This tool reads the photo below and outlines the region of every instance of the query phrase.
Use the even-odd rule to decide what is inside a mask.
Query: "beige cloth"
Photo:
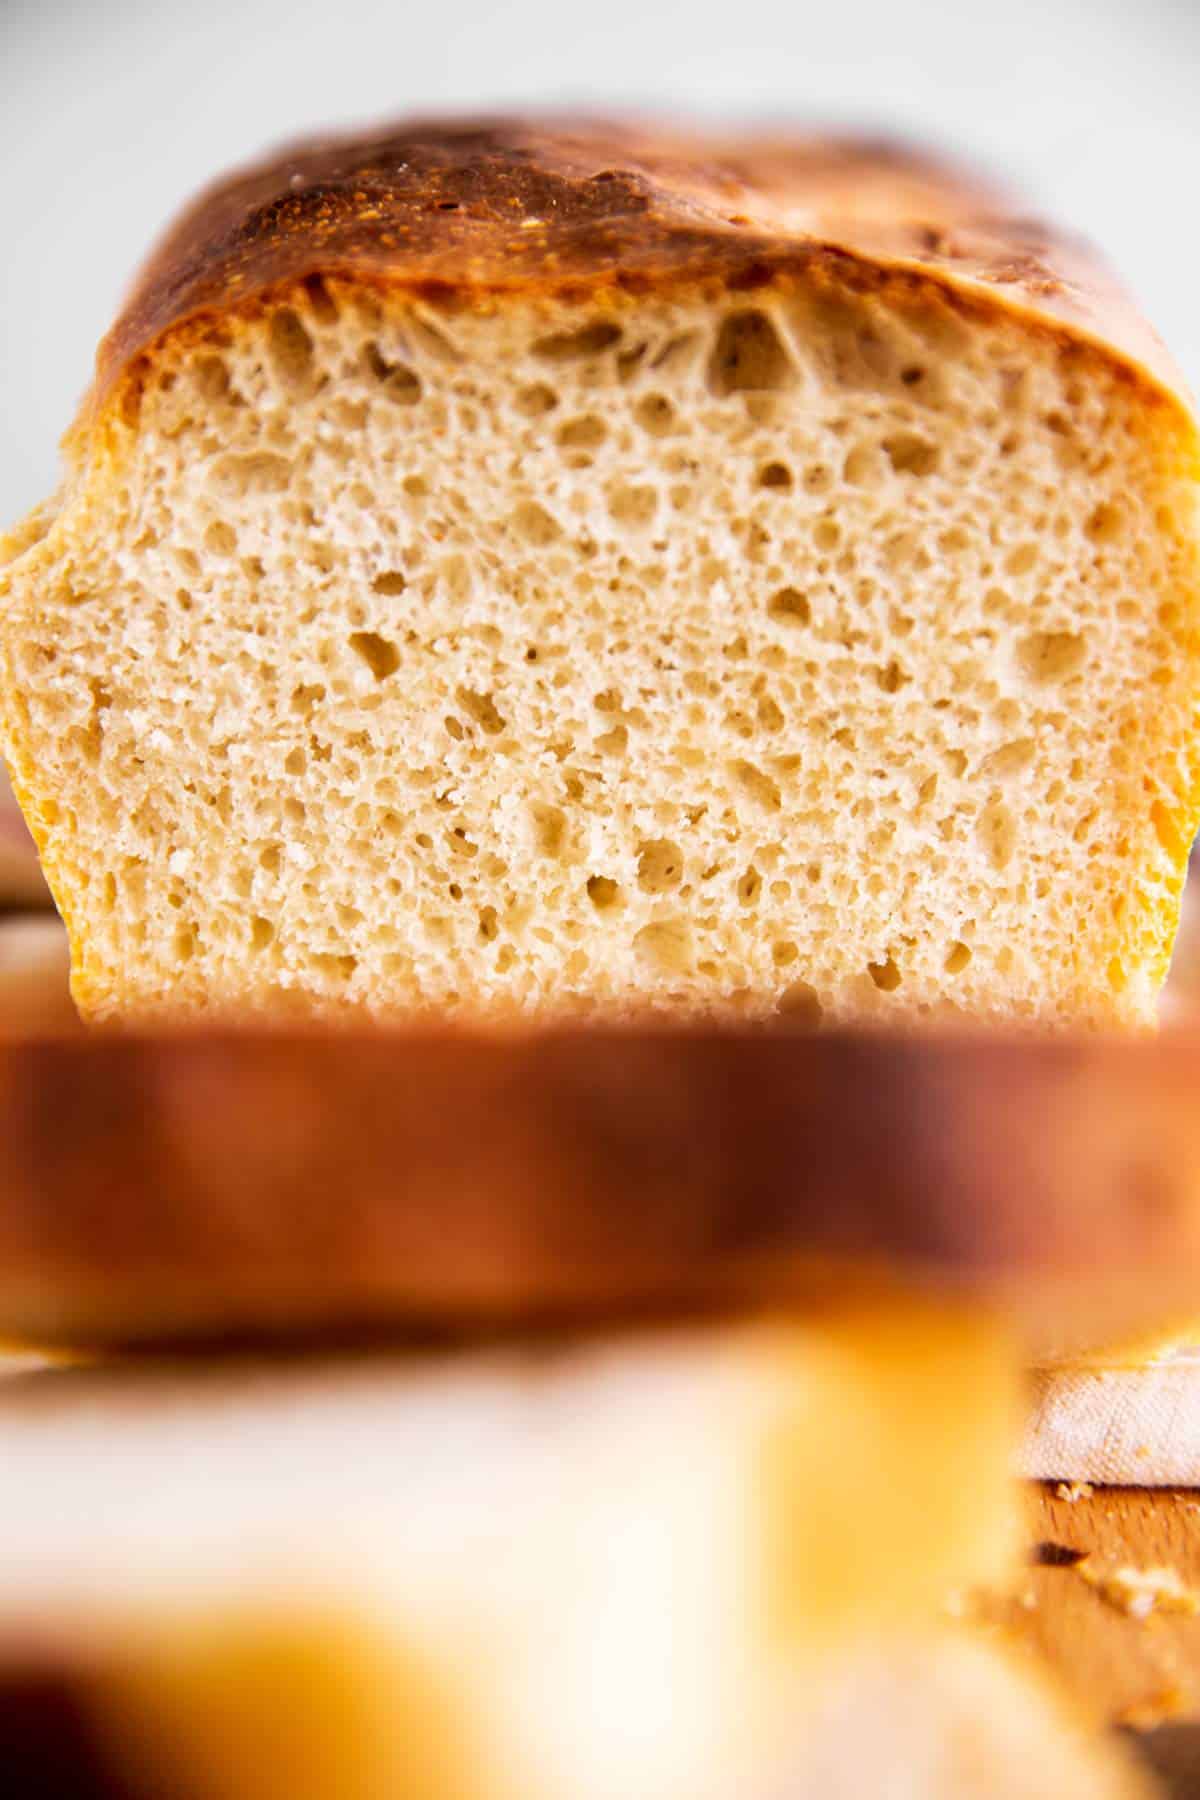
[[[1166,1344],[1137,1363],[1131,1359],[1106,1366],[1096,1357],[1033,1371],[1032,1400],[1021,1452],[1020,1473],[1036,1479],[1147,1486],[1200,1485],[1200,1342]]]

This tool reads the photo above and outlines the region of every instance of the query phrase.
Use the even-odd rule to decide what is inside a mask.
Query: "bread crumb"
[[[1092,1498],[1094,1491],[1093,1485],[1085,1481],[1059,1482],[1055,1490],[1056,1497],[1068,1503],[1074,1503],[1080,1500]]]
[[[1179,1717],[1190,1709],[1187,1696],[1176,1682],[1155,1693],[1128,1705],[1114,1716],[1113,1724],[1140,1731],[1149,1730]]]
[[[1200,1594],[1183,1583],[1176,1571],[1163,1567],[1140,1570],[1127,1566],[1106,1570],[1093,1566],[1090,1559],[1085,1559],[1076,1565],[1077,1572],[1115,1609],[1133,1618],[1144,1619],[1156,1612],[1193,1616],[1200,1612]]]

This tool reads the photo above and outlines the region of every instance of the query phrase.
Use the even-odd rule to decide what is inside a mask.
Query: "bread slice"
[[[1145,1795],[1134,1768],[1063,1702],[1044,1667],[944,1622],[951,1591],[1016,1573],[1010,1456],[1014,1389],[1011,1349],[983,1313],[911,1300],[830,1314],[811,1326],[633,1334],[626,1341],[346,1360],[335,1366],[249,1363],[61,1371],[0,1385],[0,1761],[15,1792],[73,1800],[276,1800],[614,1800],[734,1800],[1113,1796]],[[90,1498],[83,1520],[72,1500],[82,1482]]]
[[[829,1317],[809,1329],[783,1325],[626,1335],[623,1340],[300,1364],[129,1365],[0,1382],[0,1646],[61,1667],[74,1654],[109,1661],[108,1740],[168,1769],[181,1756],[177,1791],[209,1796],[215,1747],[232,1778],[219,1800],[276,1791],[243,1785],[249,1767],[290,1767],[298,1797],[419,1795],[424,1800],[711,1800],[785,1793],[805,1718],[835,1660],[928,1623],[951,1587],[1004,1574],[1018,1545],[1009,1465],[1018,1386],[1012,1345],[980,1309],[908,1302]],[[360,1726],[339,1755],[327,1732],[357,1710]],[[361,1651],[341,1632],[336,1620],[361,1621]],[[398,1742],[382,1734],[389,1683]],[[261,1746],[282,1729],[293,1747],[275,1756]],[[395,1762],[362,1774],[370,1753]],[[303,1764],[330,1784],[304,1786]]]
[[[58,498],[10,540],[0,578],[0,736],[73,943],[75,997],[91,1016],[284,1004],[303,1012],[618,1013],[636,1004],[834,1019],[960,1011],[1027,1021],[1146,1021],[1166,969],[1197,808],[1197,430],[1165,353],[1100,266],[968,177],[876,145],[512,122],[405,126],[380,135],[304,145],[215,189],[185,214],[146,269],[103,348]]]

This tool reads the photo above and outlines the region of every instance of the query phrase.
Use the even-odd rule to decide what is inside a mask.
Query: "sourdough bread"
[[[185,215],[143,274],[102,352],[58,497],[9,541],[0,575],[0,736],[73,943],[75,998],[94,1017],[215,1008],[496,1016],[664,1007],[828,1019],[969,1013],[1037,1022],[1147,1021],[1167,966],[1196,806],[1197,433],[1165,353],[1096,262],[968,177],[873,144],[512,123],[404,126],[386,134],[302,146],[215,189]]]

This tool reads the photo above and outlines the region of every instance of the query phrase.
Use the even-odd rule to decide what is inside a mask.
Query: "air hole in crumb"
[[[364,347],[364,358],[368,371],[379,383],[388,398],[397,404],[407,406],[415,405],[421,398],[422,386],[419,378],[413,370],[402,362],[390,362],[383,356],[376,342],[368,342]]]
[[[294,390],[303,389],[311,379],[313,366],[313,344],[308,332],[295,312],[289,308],[280,308],[272,314],[268,328],[268,342],[270,358],[277,377],[284,385]]]
[[[776,811],[780,809],[781,799],[779,786],[758,767],[748,761],[740,760],[731,764],[731,772],[738,783],[747,794],[767,810]]]
[[[310,717],[318,704],[326,698],[326,688],[320,684],[299,684],[293,691],[291,697],[292,710],[299,713],[306,718]]]
[[[599,447],[606,438],[607,428],[603,420],[594,414],[586,414],[566,421],[560,426],[556,435],[558,444],[564,448],[593,449]]]
[[[931,474],[937,467],[939,459],[938,447],[915,434],[907,433],[898,433],[884,440],[884,449],[895,471],[921,477]]]
[[[745,310],[729,314],[721,324],[708,366],[708,384],[711,392],[721,398],[738,392],[775,391],[789,386],[794,378],[793,365],[775,326],[766,314],[757,310]]]
[[[265,918],[257,915],[252,919],[251,934],[251,947],[256,951],[264,950],[273,942],[275,935],[274,926]]]
[[[667,839],[645,841],[639,845],[638,864],[638,884],[642,891],[648,893],[660,893],[678,886],[682,876],[684,856],[679,845]]]
[[[193,366],[193,380],[202,397],[211,402],[219,402],[229,394],[230,380],[228,369],[220,356],[206,355],[198,358]]]
[[[560,808],[543,803],[534,803],[530,810],[534,829],[536,847],[542,855],[552,859],[562,859],[566,837],[566,816]]]
[[[1035,739],[1027,738],[1007,743],[990,752],[980,765],[981,773],[990,776],[999,777],[1019,773],[1032,762],[1036,753]]]
[[[777,1012],[802,1026],[816,1026],[820,1021],[823,1009],[815,989],[807,981],[797,980],[791,983],[777,999]]]
[[[365,663],[376,680],[380,682],[395,673],[399,666],[400,660],[399,652],[395,644],[376,632],[353,632],[348,640],[351,648]]]
[[[651,436],[667,435],[673,428],[676,418],[675,410],[670,400],[664,394],[647,394],[637,402],[634,413],[637,423]]]
[[[781,940],[774,944],[772,950],[772,960],[777,967],[786,967],[797,960],[799,953],[796,944],[789,940]]]
[[[878,684],[882,691],[889,694],[894,694],[907,684],[909,677],[905,674],[897,660],[893,658],[887,664],[876,671]]]
[[[618,378],[621,382],[627,384],[634,375],[644,359],[649,345],[644,341],[618,351],[616,359]]]
[[[739,879],[736,891],[741,904],[748,907],[756,903],[762,887],[762,877],[754,866],[750,865]]]
[[[305,279],[302,285],[314,317],[322,324],[329,325],[337,322],[339,315],[337,305],[325,280],[319,275],[311,275]]]
[[[635,949],[662,974],[685,974],[690,971],[692,959],[691,937],[687,924],[684,920],[668,919],[653,922],[641,928],[634,938]]]
[[[516,396],[515,403],[518,411],[527,417],[535,417],[544,416],[558,405],[558,396],[555,391],[544,383],[534,383],[520,390]]]
[[[806,596],[794,587],[787,586],[777,591],[771,598],[768,605],[769,616],[788,624],[805,626],[811,622],[811,606]]]
[[[514,510],[511,516],[512,526],[517,536],[532,547],[545,547],[555,541],[561,534],[559,525],[550,513],[536,501],[521,502]]]
[[[318,971],[332,980],[343,983],[348,982],[358,968],[357,959],[353,954],[337,953],[317,953],[312,958],[312,962]]]
[[[1123,517],[1120,507],[1110,502],[1105,502],[1096,506],[1087,521],[1085,529],[1090,540],[1097,543],[1109,543],[1115,541],[1121,534],[1123,527]]]
[[[963,972],[971,961],[972,953],[970,948],[965,942],[956,941],[951,947],[946,956],[944,966],[946,973],[954,977]]]
[[[843,465],[843,475],[845,480],[852,485],[864,487],[877,486],[882,468],[875,448],[860,445],[849,451]]]
[[[596,321],[575,332],[550,334],[536,341],[532,347],[534,354],[547,361],[562,362],[585,359],[599,354],[618,343],[622,334],[619,327],[609,321]]]
[[[600,734],[594,741],[595,748],[603,754],[610,755],[623,755],[628,747],[628,730],[624,724],[617,724],[608,731]]]
[[[586,885],[587,894],[593,906],[599,911],[609,910],[619,904],[620,892],[619,883],[608,877],[595,875],[588,878]]]
[[[1010,808],[1000,799],[992,799],[980,815],[977,829],[980,840],[994,866],[999,869],[1006,867],[1015,849],[1017,831],[1016,820]]]
[[[286,756],[284,766],[286,773],[294,776],[303,774],[307,766],[307,754],[303,748],[293,748]]]
[[[1013,548],[1006,557],[1005,568],[1011,574],[1019,576],[1028,573],[1036,566],[1038,559],[1038,549],[1034,543],[1023,543]]]
[[[188,962],[194,954],[196,946],[196,937],[193,929],[185,926],[178,929],[174,937],[174,947],[176,959],[180,962]]]
[[[1077,672],[1082,666],[1086,657],[1086,641],[1082,634],[1060,631],[1045,631],[1031,634],[1018,645],[1017,652],[1018,663],[1025,675],[1032,681],[1043,684],[1066,679]]]
[[[784,490],[793,488],[793,478],[791,470],[783,462],[771,461],[762,466],[758,474],[758,484],[761,488]]]
[[[407,585],[406,577],[399,570],[384,570],[372,578],[371,587],[375,593],[386,596],[395,596],[404,592]]]
[[[214,520],[207,527],[204,534],[205,547],[210,553],[220,556],[232,556],[237,550],[237,534],[229,524],[221,520]]]
[[[506,720],[497,708],[491,694],[482,693],[461,686],[456,692],[456,697],[460,704],[488,735],[497,735],[504,730]]]
[[[655,488],[647,485],[621,485],[612,489],[608,496],[608,510],[615,523],[634,529],[644,529],[652,523],[657,509],[658,497]]]
[[[651,366],[657,370],[676,366],[687,361],[698,347],[699,333],[695,331],[688,331],[673,336],[666,341],[653,357]]]
[[[230,454],[220,458],[211,467],[211,484],[221,493],[232,498],[243,498],[282,491],[289,483],[292,471],[290,462],[281,455],[266,450],[240,454]]]
[[[884,962],[868,964],[868,972],[876,988],[886,992],[894,991],[901,985],[902,975],[890,954]]]
[[[497,912],[494,906],[485,906],[479,912],[479,939],[485,943],[494,941],[498,934],[499,929]]]

